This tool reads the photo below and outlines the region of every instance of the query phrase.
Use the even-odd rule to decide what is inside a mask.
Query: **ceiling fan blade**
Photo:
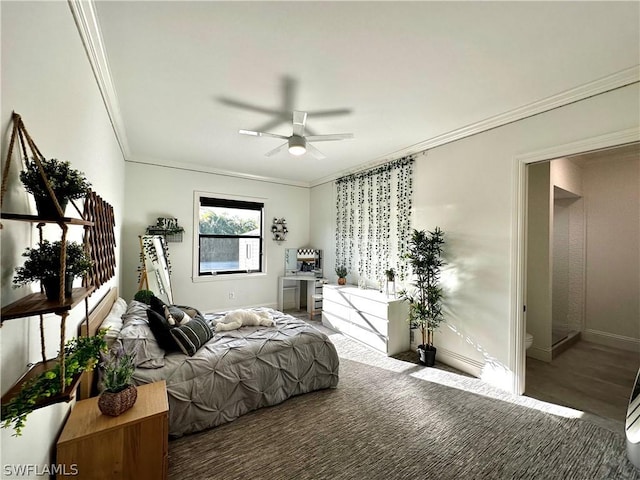
[[[307,113],[299,111],[293,111],[293,135],[304,136],[305,126],[306,125]]]
[[[328,110],[316,111],[308,112],[308,115],[315,117],[322,116],[335,116],[344,115],[352,113],[352,109],[335,109],[333,110]]]
[[[288,147],[288,142],[285,143],[266,153],[265,156],[270,157],[278,153],[284,149],[286,147]]]
[[[261,136],[277,138],[284,139],[288,139],[289,137],[277,134],[262,132],[246,130],[245,130],[240,129],[239,133],[244,135],[255,136],[260,137]]]
[[[306,139],[308,142],[329,141],[348,139],[355,137],[352,133],[346,133],[344,134],[335,134],[319,135],[307,136]]]
[[[290,112],[279,112],[274,114],[274,118],[259,126],[256,130],[261,131],[266,131],[274,129],[282,124],[289,124],[290,120]]]
[[[232,99],[225,97],[218,97],[218,101],[223,104],[233,107],[248,110],[254,111],[270,115],[277,115],[281,113],[277,110],[263,107]]]
[[[319,160],[325,159],[327,157],[315,147],[311,144],[307,143],[306,147],[308,152],[309,153],[314,157]]]

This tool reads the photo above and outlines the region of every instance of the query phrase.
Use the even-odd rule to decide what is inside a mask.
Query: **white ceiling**
[[[414,150],[434,139],[487,119],[527,106],[640,64],[639,2],[235,2],[95,1],[95,8],[122,118],[128,160],[182,165],[206,171],[222,170],[312,184],[357,167]],[[314,144],[328,157],[320,162],[309,155],[294,158],[285,150],[271,158],[263,155],[283,142],[278,139],[239,136],[238,129],[259,130],[277,118],[258,109],[318,111],[346,108],[350,114],[308,118],[308,126],[317,134],[354,133],[355,139]],[[290,136],[291,125],[283,123],[268,130]],[[282,106],[288,96],[293,102]]]

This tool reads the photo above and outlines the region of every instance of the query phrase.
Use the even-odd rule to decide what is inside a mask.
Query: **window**
[[[199,276],[222,274],[250,273],[263,271],[263,217],[264,203],[228,199],[204,197],[202,195],[199,199],[199,253],[198,272]]]

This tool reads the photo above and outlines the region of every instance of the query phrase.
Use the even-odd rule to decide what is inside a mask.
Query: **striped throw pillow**
[[[186,324],[172,328],[170,332],[179,347],[185,355],[193,356],[199,348],[200,348],[209,340],[214,336],[212,331],[205,321],[197,317],[195,317]]]

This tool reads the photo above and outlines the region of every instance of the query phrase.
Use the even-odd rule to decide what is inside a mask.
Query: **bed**
[[[273,309],[254,309],[269,312],[276,324],[272,327],[257,326],[217,333],[191,356],[178,352],[165,353],[158,345],[149,327],[146,316],[146,305],[133,301],[128,304],[124,313],[109,314],[101,325],[110,327],[110,334],[115,346],[122,345],[126,351],[135,351],[137,356],[134,380],[138,385],[166,380],[169,405],[169,435],[176,437],[206,429],[229,422],[244,414],[262,407],[276,405],[293,396],[337,386],[339,361],[335,347],[325,334],[301,320]],[[204,315],[211,329],[227,312]],[[117,323],[119,315],[122,320],[120,327]]]

